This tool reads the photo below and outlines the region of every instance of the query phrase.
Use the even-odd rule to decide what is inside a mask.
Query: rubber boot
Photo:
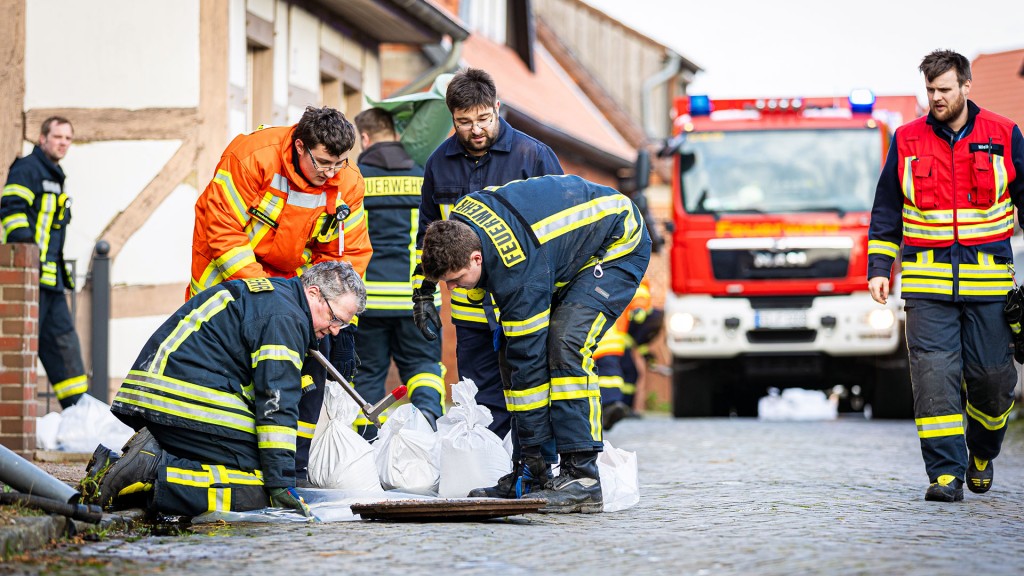
[[[100,482],[99,504],[104,508],[121,509],[137,505],[147,499],[158,476],[158,468],[163,452],[156,440],[146,428],[142,428],[125,444],[121,458],[111,466]]]
[[[561,455],[560,472],[544,489],[531,495],[531,497],[547,499],[547,504],[538,511],[542,513],[598,513],[603,511],[603,499],[597,462],[598,452],[582,452]]]
[[[522,460],[513,463],[513,471],[500,478],[495,486],[473,489],[467,496],[472,498],[485,497],[511,499],[517,499],[542,489],[546,483],[551,481],[552,477],[550,466],[546,463],[538,447],[523,447]]]
[[[627,404],[621,401],[617,401],[602,408],[602,427],[604,431],[610,431],[616,423],[629,416],[631,409]]]
[[[954,502],[963,501],[963,481],[951,475],[940,475],[936,481],[930,484],[926,492],[925,497],[925,501]]]
[[[969,458],[970,463],[966,475],[967,481],[966,483],[969,490],[975,493],[986,493],[991,487],[994,476],[993,464],[991,460],[983,460],[976,457],[972,454]]]

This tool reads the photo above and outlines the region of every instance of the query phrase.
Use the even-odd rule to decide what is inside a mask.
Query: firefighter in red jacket
[[[364,184],[359,170],[347,157],[355,142],[355,130],[343,114],[331,108],[308,107],[295,126],[268,128],[236,137],[224,151],[213,179],[197,201],[191,277],[188,298],[223,281],[242,278],[277,277],[288,278],[298,276],[318,262],[343,259],[351,263],[358,274],[363,276],[372,253],[363,206]],[[305,395],[300,406],[296,468],[302,474],[322,401],[324,371],[311,359],[302,370],[304,380],[317,383],[316,391]],[[321,341],[321,350],[328,355],[346,377],[352,378],[355,368],[353,328],[346,328],[339,336]]]
[[[902,245],[902,296],[906,301],[906,332],[914,397],[915,420],[930,483],[924,499],[949,502],[962,500],[964,480],[972,492],[985,493],[993,483],[993,459],[999,454],[1013,400],[1016,376],[1012,356],[1012,334],[1003,314],[1004,299],[1013,285],[1013,256],[1010,244],[1015,207],[1024,209],[1024,138],[1014,122],[982,109],[966,99],[971,85],[970,63],[962,55],[949,51],[935,51],[924,58],[919,68],[925,75],[930,114],[898,128],[878,183],[869,233],[869,288],[874,299],[884,304],[889,294],[890,269]],[[962,406],[961,382],[966,386],[966,407]]]

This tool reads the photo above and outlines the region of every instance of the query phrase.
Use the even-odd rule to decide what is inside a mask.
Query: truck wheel
[[[905,344],[901,343],[900,347],[894,355],[879,359],[874,371],[874,385],[871,399],[872,417],[878,419],[909,419],[914,417],[913,402],[913,394],[906,348]]]
[[[678,417],[695,417],[728,416],[728,406],[720,401],[716,401],[721,394],[721,390],[716,390],[715,370],[706,363],[676,359],[673,364],[673,416]]]

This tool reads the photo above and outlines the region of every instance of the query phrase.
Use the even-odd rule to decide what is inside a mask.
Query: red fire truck
[[[758,400],[770,386],[850,390],[857,403],[867,401],[876,417],[911,417],[912,399],[902,328],[904,315],[897,288],[886,307],[873,302],[867,290],[867,236],[876,182],[890,141],[892,118],[873,108],[875,98],[869,91],[856,91],[847,99],[764,99],[714,100],[697,96],[676,100],[675,135],[661,153],[674,157],[671,281],[665,304],[667,345],[673,356],[673,412],[677,417],[756,415]]]

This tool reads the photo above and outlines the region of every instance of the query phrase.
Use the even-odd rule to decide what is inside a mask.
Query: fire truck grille
[[[793,279],[842,278],[847,276],[849,265],[849,250],[841,248],[794,248],[786,250],[745,248],[747,249],[719,249],[710,251],[712,271],[716,279],[733,281],[771,279]]]

